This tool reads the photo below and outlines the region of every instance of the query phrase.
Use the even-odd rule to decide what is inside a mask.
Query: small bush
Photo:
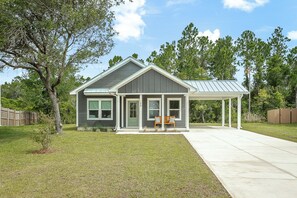
[[[47,115],[41,113],[39,116],[40,120],[39,120],[41,125],[35,130],[33,131],[35,132],[32,138],[34,141],[42,145],[42,150],[48,150],[50,147],[52,140],[52,136],[50,135],[55,133],[55,130],[54,119]]]
[[[250,113],[245,113],[243,116],[243,121],[246,122],[263,122],[265,121],[265,117],[264,117],[260,115],[251,113],[249,114]]]

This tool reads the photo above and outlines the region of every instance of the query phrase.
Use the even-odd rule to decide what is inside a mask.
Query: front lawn
[[[54,152],[49,154],[31,154],[41,147],[29,139],[34,126],[26,126],[24,127],[0,127],[0,196],[5,197],[229,197],[229,195],[214,175],[208,168],[182,135],[117,135],[113,133],[93,132],[78,132],[69,126],[65,130],[63,135],[55,136],[53,142]]]
[[[242,123],[242,125],[243,129],[261,134],[270,136],[274,137],[291,141],[296,142],[297,142],[297,124],[279,124],[259,123]]]

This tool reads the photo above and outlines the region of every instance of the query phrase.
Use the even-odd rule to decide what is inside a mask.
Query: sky
[[[114,27],[118,34],[114,39],[115,45],[108,55],[106,55],[100,59],[100,63],[88,65],[78,74],[87,77],[93,77],[108,68],[108,61],[116,55],[126,58],[134,53],[138,54],[140,58],[145,60],[153,50],[159,50],[160,46],[166,42],[171,42],[174,40],[180,40],[182,32],[187,25],[192,22],[198,28],[200,35],[207,36],[213,41],[228,35],[235,39],[239,38],[243,31],[250,30],[254,32],[257,37],[265,41],[270,37],[275,28],[279,26],[283,28],[283,34],[287,36],[291,39],[289,47],[297,46],[297,0],[133,0],[133,2],[126,0],[126,3],[114,9],[116,18]],[[0,84],[11,81],[14,76],[22,75],[23,70],[17,70],[5,69],[0,75]],[[240,69],[235,76],[238,81],[242,83],[243,77],[243,73]]]

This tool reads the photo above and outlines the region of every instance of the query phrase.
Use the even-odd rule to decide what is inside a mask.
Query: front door
[[[128,110],[127,115],[128,113],[127,118],[127,127],[138,127],[139,125],[139,101],[133,100],[128,100],[127,105],[127,112]]]

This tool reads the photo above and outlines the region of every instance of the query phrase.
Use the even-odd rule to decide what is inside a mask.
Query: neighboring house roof
[[[205,98],[214,99],[222,98],[232,96],[232,94],[235,98],[236,96],[249,93],[247,89],[246,89],[240,84],[237,81],[233,80],[185,80],[186,83],[196,88],[196,92],[192,95],[195,96],[205,99]]]
[[[162,69],[157,66],[153,65],[150,65],[140,70],[134,74],[124,80],[111,88],[111,92],[112,91],[116,90],[123,86],[132,81],[143,74],[151,70],[152,69],[158,72],[168,78],[179,84],[184,87],[190,89],[190,91],[196,91],[196,89],[190,85],[186,83],[180,79],[176,77]]]
[[[112,73],[114,71],[120,68],[130,62],[132,62],[142,68],[147,66],[143,64],[143,63],[137,60],[132,57],[128,57],[119,63],[105,71],[96,76],[89,81],[83,84],[77,88],[70,92],[70,95],[75,95],[80,91],[86,88],[97,81]]]

